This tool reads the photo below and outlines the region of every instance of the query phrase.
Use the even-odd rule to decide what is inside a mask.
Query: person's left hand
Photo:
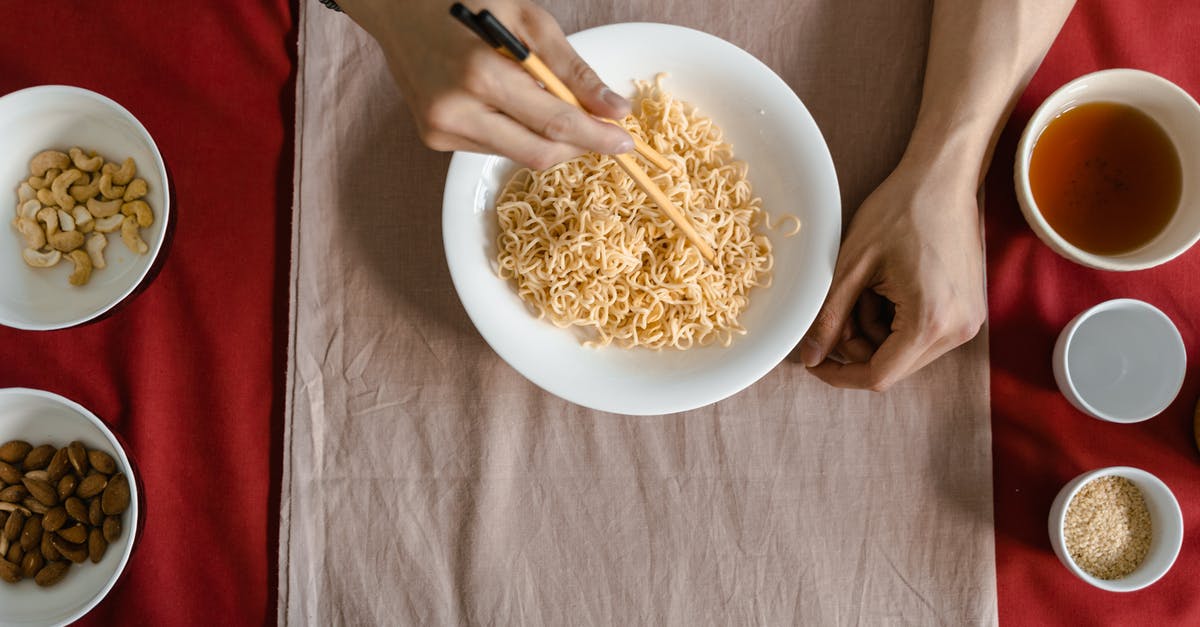
[[[982,243],[975,187],[978,173],[965,173],[945,164],[904,161],[864,202],[851,221],[838,256],[832,286],[824,304],[800,346],[800,357],[813,374],[834,386],[882,391],[977,335],[986,315]]]

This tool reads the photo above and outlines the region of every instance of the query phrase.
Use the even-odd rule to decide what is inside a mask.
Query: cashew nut
[[[140,236],[138,223],[134,216],[129,215],[124,218],[121,227],[121,231],[122,239],[126,246],[133,252],[140,254],[144,254],[148,252],[148,245],[142,240]]]
[[[31,176],[27,181],[35,190],[39,190],[48,188],[54,179],[61,174],[62,170],[58,168],[51,168],[45,172],[44,176]]]
[[[75,169],[70,169],[59,175],[53,182],[51,186],[51,190],[56,200],[56,204],[62,208],[68,210],[72,209],[75,205],[76,201],[68,192],[68,188],[76,181],[85,175],[79,170]]]
[[[18,209],[18,218],[27,218],[36,220],[37,214],[42,208],[42,203],[35,198],[33,198],[20,205]]]
[[[107,199],[118,199],[122,198],[125,192],[125,186],[113,185],[114,178],[114,174],[106,172],[102,174],[99,183],[99,188],[102,195]]]
[[[77,202],[82,203],[93,197],[99,193],[99,184],[100,174],[92,174],[90,182],[81,182],[71,186],[69,191],[72,196]]]
[[[60,231],[74,231],[76,226],[73,216],[69,213],[61,209],[57,210],[59,222]]]
[[[47,236],[51,236],[58,232],[59,228],[57,208],[52,207],[45,207],[39,210],[36,216],[37,220],[45,224],[45,231]]]
[[[112,174],[112,181],[118,185],[127,185],[134,177],[136,173],[136,165],[132,157],[127,157],[120,167],[113,163],[106,164],[102,169],[102,173]]]
[[[23,181],[18,188],[18,198],[20,203],[28,202],[28,200],[36,198],[36,190],[30,185],[28,181]]]
[[[68,168],[71,164],[70,158],[65,153],[54,150],[46,150],[34,156],[30,163],[30,171],[33,176],[42,177],[49,170],[53,168],[61,170]]]
[[[106,268],[106,261],[104,257],[103,252],[107,245],[107,236],[101,233],[92,233],[87,239],[85,246],[88,255],[94,268],[101,269]]]
[[[69,252],[83,246],[84,242],[84,235],[77,231],[60,231],[48,236],[48,241],[52,248],[65,252]]]
[[[67,255],[75,265],[74,271],[69,275],[68,280],[71,285],[80,286],[84,285],[89,281],[93,265],[90,257],[88,253],[81,250],[74,250]]]
[[[100,233],[108,233],[116,231],[122,227],[125,216],[119,214],[97,218],[94,222],[94,230]]]
[[[136,217],[138,225],[143,228],[151,226],[154,221],[154,215],[149,205],[145,201],[137,200],[132,202],[124,203],[120,209],[123,215]]]
[[[52,206],[56,205],[56,200],[51,190],[47,186],[47,188],[38,189],[36,194],[37,198],[43,205]]]
[[[111,216],[117,214],[121,209],[122,201],[118,199],[107,201],[103,201],[94,198],[87,200],[87,207],[89,212],[96,218],[102,218]]]
[[[33,267],[39,267],[43,268],[55,266],[61,260],[62,252],[55,250],[48,252],[41,252],[32,248],[27,248],[22,251],[22,257],[27,264]]]
[[[18,219],[16,225],[18,230],[24,238],[27,248],[36,250],[41,248],[46,245],[45,233],[35,220],[23,217]]]
[[[84,206],[76,206],[72,211],[72,215],[77,229],[85,233],[89,232],[91,229],[84,230],[84,227],[88,225],[93,225],[93,216]]]
[[[147,185],[145,180],[138,178],[129,183],[123,196],[123,201],[128,202],[133,201],[143,197],[147,194]]]
[[[94,172],[102,166],[104,161],[103,157],[94,154],[89,158],[84,151],[77,147],[72,147],[69,152],[72,163],[79,169],[86,172]]]

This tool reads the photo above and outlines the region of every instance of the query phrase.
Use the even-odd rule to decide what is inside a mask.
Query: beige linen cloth
[[[499,359],[475,331],[453,291],[442,249],[441,198],[449,156],[424,149],[376,45],[344,16],[301,2],[291,354],[281,521],[279,619],[297,625],[723,625],[990,624],[996,621],[986,334],[885,394],[830,389],[790,361],[731,399],[686,414],[633,418],[587,411],[539,390]],[[891,170],[902,151],[918,106],[930,11],[928,1],[827,0],[560,2],[547,3],[567,32],[614,22],[659,21],[705,30],[745,48],[779,73],[809,107],[826,137],[837,165],[847,216]]]

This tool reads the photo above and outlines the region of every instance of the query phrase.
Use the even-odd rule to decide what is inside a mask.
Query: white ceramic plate
[[[116,102],[95,92],[75,87],[51,85],[25,89],[0,97],[0,218],[0,324],[28,330],[49,330],[73,326],[97,317],[130,295],[150,271],[161,248],[170,212],[166,171],[161,155],[151,136],[134,116]],[[133,157],[137,165],[137,176],[148,181],[148,193],[145,199],[155,211],[155,223],[141,232],[150,249],[146,254],[137,255],[124,246],[119,233],[109,234],[105,253],[107,268],[93,270],[89,284],[81,287],[71,286],[66,279],[74,266],[67,260],[50,269],[29,267],[22,259],[23,240],[10,224],[15,214],[17,186],[29,177],[28,163],[35,154],[49,148],[64,150],[74,146],[97,151],[110,161]]]
[[[131,470],[131,464],[119,442],[97,416],[76,403],[54,393],[24,388],[0,389],[0,443],[19,438],[35,445],[50,443],[60,448],[77,439],[91,449],[103,450],[111,455],[129,479],[132,506],[123,516],[121,537],[109,547],[100,563],[73,564],[65,578],[55,586],[44,589],[29,579],[13,584],[0,582],[0,627],[29,627],[35,625],[65,625],[75,621],[92,609],[107,595],[125,567],[133,549],[139,514],[139,487]]]
[[[598,410],[640,415],[678,412],[720,401],[752,384],[781,362],[809,328],[828,290],[839,245],[841,222],[840,197],[834,168],[826,143],[810,114],[792,90],[764,64],[732,44],[698,31],[664,24],[634,23],[604,26],[571,35],[570,42],[610,86],[631,95],[635,79],[651,80],[659,71],[669,73],[664,87],[673,95],[692,104],[723,128],[737,158],[749,164],[749,178],[765,209],[775,215],[791,212],[803,221],[802,233],[792,238],[771,234],[775,257],[774,284],[768,289],[755,288],[741,320],[749,333],[735,338],[731,347],[700,347],[685,351],[582,347],[578,335],[532,316],[509,283],[498,278],[494,270],[496,225],[494,205],[497,194],[516,167],[510,160],[471,153],[455,153],[448,172],[443,209],[443,231],[448,264],[460,300],[483,337],[502,358],[538,386],[569,401]]]

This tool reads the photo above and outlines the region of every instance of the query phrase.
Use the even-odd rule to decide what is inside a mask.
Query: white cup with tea
[[[1200,188],[1193,175],[1200,167],[1200,105],[1185,91],[1164,78],[1141,70],[1111,69],[1084,75],[1059,88],[1038,108],[1024,130],[1016,154],[1014,178],[1018,201],[1029,225],[1044,243],[1061,255],[1083,265],[1106,270],[1139,270],[1159,265],[1187,251],[1200,237]]]

